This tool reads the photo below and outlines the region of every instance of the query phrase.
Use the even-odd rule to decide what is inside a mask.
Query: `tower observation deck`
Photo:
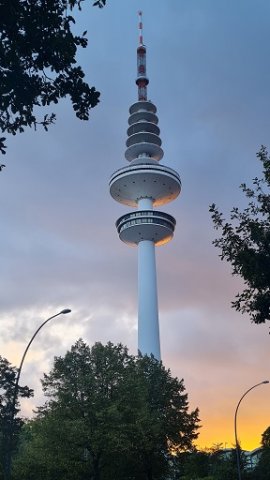
[[[149,81],[146,74],[146,48],[143,43],[142,28],[142,15],[139,11],[139,45],[137,49],[137,74],[136,83],[138,87],[138,101],[130,106],[129,113],[125,158],[130,164],[118,170],[111,176],[109,184],[111,196],[117,201],[123,204],[138,209],[120,217],[116,222],[116,226],[120,239],[125,243],[132,246],[138,246],[138,348],[141,353],[149,355],[153,354],[156,359],[160,360],[160,346],[158,304],[155,253],[155,246],[166,244],[173,237],[176,221],[172,216],[159,210],[159,207],[171,202],[180,194],[181,188],[180,177],[176,171],[159,163],[164,154],[161,147],[160,130],[158,126],[157,110],[155,105],[147,99],[147,88]]]

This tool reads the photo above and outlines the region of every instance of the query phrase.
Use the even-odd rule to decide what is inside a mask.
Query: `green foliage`
[[[175,458],[174,465],[174,475],[170,480],[236,480],[238,476],[236,456],[235,450],[223,450],[221,444],[211,446],[211,448],[203,451],[197,451],[195,448],[193,451],[181,453]],[[243,480],[253,480],[246,468],[246,461],[244,453],[241,454],[241,475]]]
[[[75,114],[79,119],[88,120],[90,109],[96,106],[100,93],[86,83],[84,79],[85,75],[81,67],[77,63],[76,56],[78,47],[86,48],[87,44],[86,31],[81,36],[72,34],[72,27],[76,22],[71,13],[76,6],[81,10],[81,4],[86,0],[0,0],[0,130],[14,135],[19,132],[23,132],[26,127],[36,127],[39,123],[47,130],[49,125],[55,121],[55,113],[46,114],[41,120],[36,117],[37,107],[47,107],[58,102],[61,98],[70,97]],[[0,152],[5,153],[5,137],[0,137]],[[101,8],[105,5],[106,0],[100,0],[93,3]]]
[[[270,426],[263,432],[262,437],[261,443],[262,447],[266,448],[270,448]]]
[[[196,451],[191,452],[187,452],[183,453],[178,456],[178,471],[181,475],[180,476],[181,480],[204,479],[208,477],[209,471],[209,454],[204,451]]]
[[[252,480],[263,480],[269,480],[270,476],[270,447],[266,447],[262,449],[261,455],[258,464],[254,470]]]
[[[11,419],[13,406],[14,390],[17,373],[17,369],[10,364],[7,359],[0,356],[0,463],[1,467],[0,471],[4,471],[4,466],[6,462],[7,448],[16,449],[18,435],[23,425],[23,421],[21,417],[16,416],[12,425],[11,424]],[[15,407],[15,415],[17,415],[20,407],[18,397],[29,397],[33,395],[33,391],[26,386],[18,386],[18,395]],[[10,431],[11,427],[13,431],[13,443],[11,446],[9,441],[10,435]]]
[[[237,477],[237,466],[235,452],[231,453],[225,454],[221,451],[216,451],[211,454],[210,465],[210,471],[214,478],[214,479],[225,480],[231,480]]]
[[[245,183],[241,185],[241,189],[249,201],[247,206],[242,212],[235,206],[231,211],[230,218],[231,222],[226,221],[215,204],[211,205],[210,210],[215,228],[221,231],[221,237],[212,243],[221,250],[220,258],[231,263],[233,275],[239,275],[244,281],[245,288],[242,293],[238,293],[232,305],[237,311],[249,314],[253,322],[260,324],[270,319],[270,195],[269,191],[270,183],[270,158],[266,149],[263,145],[257,155],[263,167],[263,179],[253,179],[253,188],[248,188]]]
[[[251,480],[264,480],[269,480],[270,476],[270,427],[269,427],[263,432],[262,436],[261,445],[262,445],[262,449],[260,453],[259,461],[254,471],[254,475],[255,476],[251,477]]]
[[[21,449],[15,465],[15,478],[22,480],[41,479],[76,480],[84,479],[105,480],[115,478],[119,480],[156,480],[165,478],[170,466],[171,450],[183,450],[191,448],[193,440],[197,437],[198,419],[198,410],[188,413],[188,403],[182,380],[172,377],[170,371],[165,369],[163,365],[152,357],[132,357],[124,346],[109,343],[105,346],[98,343],[91,348],[80,339],[64,357],[56,357],[52,371],[43,377],[43,389],[48,399],[45,405],[38,409],[38,417],[26,427],[29,436],[21,442]]]

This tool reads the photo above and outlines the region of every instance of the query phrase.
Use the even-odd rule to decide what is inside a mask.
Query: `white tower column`
[[[176,221],[172,216],[156,208],[171,202],[181,193],[181,182],[178,172],[164,165],[158,164],[164,156],[158,123],[157,109],[152,101],[147,100],[147,88],[149,81],[146,75],[146,48],[143,41],[142,30],[142,15],[139,11],[139,45],[137,49],[137,74],[136,83],[138,87],[138,100],[129,109],[129,113],[125,157],[130,164],[126,167],[119,169],[110,177],[110,192],[113,199],[124,205],[137,209],[121,216],[116,222],[116,226],[120,239],[129,246],[138,246],[138,349],[144,355],[152,355],[160,362],[160,342],[155,252],[155,247],[169,242],[173,237]]]
[[[153,200],[150,198],[140,198],[138,201],[138,209],[141,210],[152,210],[153,208]]]
[[[158,305],[157,286],[155,252],[155,245],[153,241],[145,240],[139,242],[138,247],[138,348],[141,353],[148,355],[152,353],[157,360],[161,360],[160,349],[159,322],[158,313]]]

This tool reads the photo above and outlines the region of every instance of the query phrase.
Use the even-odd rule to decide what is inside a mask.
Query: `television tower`
[[[116,226],[120,239],[125,243],[132,246],[138,246],[138,349],[142,354],[153,355],[158,361],[161,357],[160,347],[158,304],[155,252],[155,246],[164,244],[172,239],[176,222],[172,216],[159,210],[153,210],[153,207],[159,207],[174,200],[179,194],[181,190],[181,182],[178,173],[170,168],[158,163],[163,158],[156,106],[147,97],[147,88],[149,81],[146,74],[146,48],[143,42],[142,12],[139,12],[139,45],[137,49],[137,74],[136,83],[138,87],[138,101],[132,105],[129,110],[128,126],[125,157],[129,165],[116,171],[110,178],[110,193],[114,200],[131,207],[138,208],[135,212],[128,213],[120,217],[116,222]]]

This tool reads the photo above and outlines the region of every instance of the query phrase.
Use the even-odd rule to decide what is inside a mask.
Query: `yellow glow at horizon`
[[[216,444],[222,444],[222,448],[234,448],[235,444],[234,431],[234,418],[227,419],[223,418],[218,421],[211,419],[205,419],[204,424],[200,430],[199,436],[196,442],[195,442],[198,449],[202,449],[209,448]],[[262,434],[270,424],[270,414],[269,410],[264,412],[260,410],[260,414],[256,416],[256,418],[251,420],[251,417],[241,418],[238,424],[238,439],[243,450],[253,450],[261,445],[261,436]]]

